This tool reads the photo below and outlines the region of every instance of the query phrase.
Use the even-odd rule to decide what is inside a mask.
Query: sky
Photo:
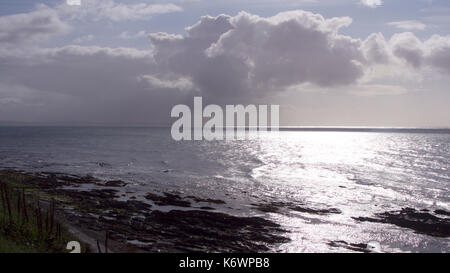
[[[175,104],[193,104],[193,96],[202,96],[204,104],[280,104],[280,125],[285,126],[373,126],[396,127],[450,127],[450,2],[443,0],[240,0],[184,0],[162,1],[136,0],[125,1],[113,0],[0,0],[0,123],[83,125],[171,125],[170,111]]]

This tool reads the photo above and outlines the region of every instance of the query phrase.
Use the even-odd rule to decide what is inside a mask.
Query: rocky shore
[[[147,193],[145,197],[149,202],[145,202],[137,200],[119,200],[118,189],[127,185],[125,181],[102,181],[90,176],[79,176],[56,173],[29,173],[9,170],[0,172],[0,180],[13,187],[24,188],[28,194],[38,195],[42,202],[54,200],[58,211],[57,216],[69,226],[86,239],[91,241],[91,248],[98,251],[105,251],[105,244],[110,252],[260,252],[269,251],[271,246],[290,241],[285,235],[286,231],[274,222],[258,217],[240,217],[218,212],[213,212],[214,208],[207,206],[198,206],[192,207],[192,203],[211,204],[225,204],[224,200],[204,199],[193,196],[183,197],[175,193],[166,192],[161,195],[154,193]],[[170,206],[169,211],[162,211],[152,208],[156,206]],[[186,209],[181,210],[176,207]]]
[[[58,219],[67,224],[68,228],[88,243],[93,251],[103,252],[107,250],[111,252],[268,252],[278,245],[289,242],[289,232],[273,221],[260,217],[240,217],[217,211],[217,205],[227,205],[224,200],[205,198],[190,195],[186,196],[176,192],[146,192],[140,201],[135,197],[121,198],[129,183],[118,180],[105,181],[89,176],[80,176],[49,172],[33,173],[11,170],[0,171],[0,182],[25,190],[27,194],[37,196],[43,203],[50,202],[56,205]],[[392,225],[435,237],[450,237],[450,213],[444,210],[431,211],[426,209],[403,208],[397,211],[388,211],[368,217],[352,217],[355,223],[369,222]],[[286,202],[251,203],[251,208],[257,212],[289,215],[293,213],[308,215],[328,216],[342,213],[338,208],[328,207],[315,207],[299,202]],[[343,250],[362,252],[372,252],[367,242],[329,241],[328,246]]]

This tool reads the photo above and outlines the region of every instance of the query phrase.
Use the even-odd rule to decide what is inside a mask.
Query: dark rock
[[[281,202],[273,202],[271,203],[255,204],[251,204],[258,210],[264,212],[275,213],[279,211],[281,207],[282,208],[283,208],[289,205],[289,204]]]
[[[146,223],[159,226],[164,227],[163,234],[159,231],[153,231],[153,236],[161,236],[166,238],[185,238],[182,240],[185,250],[195,251],[202,249],[217,252],[229,252],[268,251],[268,244],[286,243],[290,240],[275,233],[285,232],[278,224],[258,217],[238,217],[220,213],[196,210],[192,211],[183,211],[173,210],[168,212],[153,211],[146,219]]]
[[[359,252],[368,253],[371,251],[367,249],[367,244],[360,243],[358,244],[352,243],[348,243],[344,241],[331,241],[327,244],[332,247],[337,247],[344,248],[349,250]]]
[[[133,200],[127,200],[126,204],[128,205],[127,208],[128,209],[134,211],[143,211],[150,210],[152,206],[149,204],[145,203],[141,201]]]
[[[103,185],[103,186],[110,187],[123,187],[127,185],[128,184],[120,180],[114,180],[112,181],[108,181],[104,184]]]
[[[57,197],[58,212],[71,224],[87,234],[96,238],[104,238],[106,230],[119,248],[116,252],[127,250],[153,252],[255,252],[268,251],[272,245],[284,243],[290,240],[283,235],[286,231],[281,229],[279,225],[269,220],[257,217],[238,217],[226,214],[208,211],[214,209],[206,206],[198,210],[185,211],[173,210],[169,212],[151,211],[152,205],[136,200],[121,201],[116,199],[119,192],[114,189],[105,189],[79,190],[62,186],[76,187],[81,184],[88,184],[97,185],[103,182],[89,176],[83,177],[58,174],[52,174],[49,180],[49,174],[28,174],[22,177],[21,182],[28,187],[37,189],[52,197]],[[156,204],[189,207],[191,203],[176,194],[168,193],[161,195],[149,193],[145,196]],[[199,202],[218,204],[225,203],[220,200],[195,198]],[[134,245],[129,241],[151,242],[152,243]]]
[[[309,208],[303,205],[296,204],[291,202],[270,202],[272,203],[255,204],[251,204],[258,210],[264,212],[278,213],[281,211],[280,210],[284,209],[284,211],[289,210],[305,213],[321,215],[334,214],[340,214],[341,212],[339,209],[333,208],[317,209],[313,208]]]
[[[198,203],[201,202],[207,203],[220,204],[226,204],[226,202],[222,200],[215,199],[211,199],[209,198],[205,199],[193,196],[187,196],[186,198],[192,199],[194,201]]]
[[[383,223],[392,224],[400,227],[407,228],[411,229],[418,233],[438,237],[450,237],[450,219],[443,218],[437,217],[429,213],[425,212],[421,212],[416,210],[412,208],[404,208],[399,211],[386,212],[377,214],[375,218],[365,217],[352,218],[358,221],[368,222]]]
[[[101,162],[96,163],[99,165],[97,166],[104,167],[112,167],[109,163]]]
[[[152,193],[148,193],[145,197],[147,199],[153,201],[156,205],[165,206],[173,206],[186,207],[190,207],[191,205],[189,201],[181,200],[183,199],[179,196],[175,194],[168,193],[164,193],[164,196],[157,195]]]
[[[450,212],[443,210],[435,210],[435,213],[441,215],[450,216]]]
[[[295,211],[307,213],[312,214],[322,215],[333,214],[341,214],[342,212],[338,209],[334,208],[324,209],[316,209],[299,206],[291,207],[291,209]]]

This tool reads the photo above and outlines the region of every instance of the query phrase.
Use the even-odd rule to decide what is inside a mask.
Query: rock
[[[287,243],[289,239],[276,234],[284,232],[279,225],[259,217],[237,217],[222,213],[195,210],[191,211],[185,211],[173,210],[169,212],[154,211],[146,218],[145,222],[153,225],[157,224],[164,228],[164,233],[157,235],[158,233],[154,231],[153,235],[162,236],[166,238],[183,238],[184,250],[196,251],[202,249],[207,249],[214,252],[246,252],[265,251],[269,250],[267,244]]]
[[[435,210],[435,213],[441,215],[450,216],[450,212],[448,212],[444,210]]]
[[[190,207],[191,205],[189,201],[182,200],[181,197],[175,194],[168,193],[164,193],[164,196],[157,195],[152,193],[148,193],[145,197],[147,199],[153,201],[156,205],[165,206],[173,206],[186,207]]]
[[[264,212],[274,213],[279,212],[280,208],[283,208],[289,205],[289,204],[284,203],[280,202],[272,202],[270,203],[256,204],[252,204],[252,206],[256,208],[258,210]]]
[[[344,248],[349,250],[359,252],[368,253],[372,252],[368,249],[368,245],[363,243],[356,244],[354,243],[348,243],[344,241],[331,241],[327,244],[332,247],[337,247]]]
[[[341,212],[339,209],[333,208],[315,209],[317,208],[309,208],[304,205],[297,204],[290,202],[272,202],[270,203],[256,204],[252,204],[252,206],[256,207],[257,210],[264,212],[279,213],[283,208],[285,213],[287,209],[288,210],[291,210],[304,213],[315,214],[319,215],[336,214],[340,214]]]
[[[362,217],[352,218],[358,221],[380,223],[392,224],[400,227],[407,228],[411,229],[418,233],[438,237],[450,237],[450,219],[438,217],[426,212],[420,212],[415,209],[411,208],[404,208],[399,211],[395,211],[387,212],[376,214],[375,218],[366,217]]]
[[[120,180],[114,180],[112,181],[108,181],[104,184],[103,185],[103,186],[110,187],[123,187],[127,185],[128,184]]]
[[[152,206],[149,204],[145,203],[141,201],[133,200],[127,200],[126,205],[127,203],[127,209],[134,211],[138,211],[136,210],[142,211],[146,211],[150,210]]]
[[[205,199],[193,196],[187,196],[186,198],[192,199],[194,201],[198,203],[201,202],[207,203],[220,204],[226,204],[226,202],[222,200],[215,199],[211,199],[209,198]]]
[[[50,180],[48,174],[28,175],[17,173],[21,182],[26,186],[40,191],[52,198],[57,197],[57,211],[70,223],[84,233],[89,234],[95,238],[104,238],[106,230],[110,233],[110,237],[118,248],[115,252],[125,251],[166,252],[251,252],[269,251],[272,245],[285,243],[290,240],[283,235],[288,231],[281,229],[279,225],[269,220],[258,217],[239,217],[223,213],[213,212],[211,207],[202,206],[200,210],[190,210],[186,211],[172,210],[168,212],[152,211],[152,205],[133,199],[125,201],[115,199],[119,193],[116,189],[102,188],[95,187],[104,182],[89,176],[83,177],[59,174],[53,174]],[[145,197],[158,205],[169,206],[191,207],[191,203],[176,194],[168,193],[161,195],[149,192]],[[220,204],[226,203],[220,200],[191,197],[192,201],[205,203]],[[90,190],[79,190],[74,187],[82,184],[92,184],[94,188]],[[150,242],[152,243],[133,245],[133,241]]]
[[[342,212],[338,209],[334,208],[324,209],[316,209],[298,206],[291,207],[291,209],[295,211],[307,213],[312,214],[322,215],[333,214],[341,214]]]

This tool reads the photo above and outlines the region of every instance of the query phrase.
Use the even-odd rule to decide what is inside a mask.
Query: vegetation
[[[65,247],[69,241],[77,240],[55,219],[55,200],[44,201],[38,197],[39,193],[32,189],[20,185],[20,181],[15,180],[11,177],[0,176],[0,197],[1,201],[0,208],[0,253],[55,253],[68,252]]]

